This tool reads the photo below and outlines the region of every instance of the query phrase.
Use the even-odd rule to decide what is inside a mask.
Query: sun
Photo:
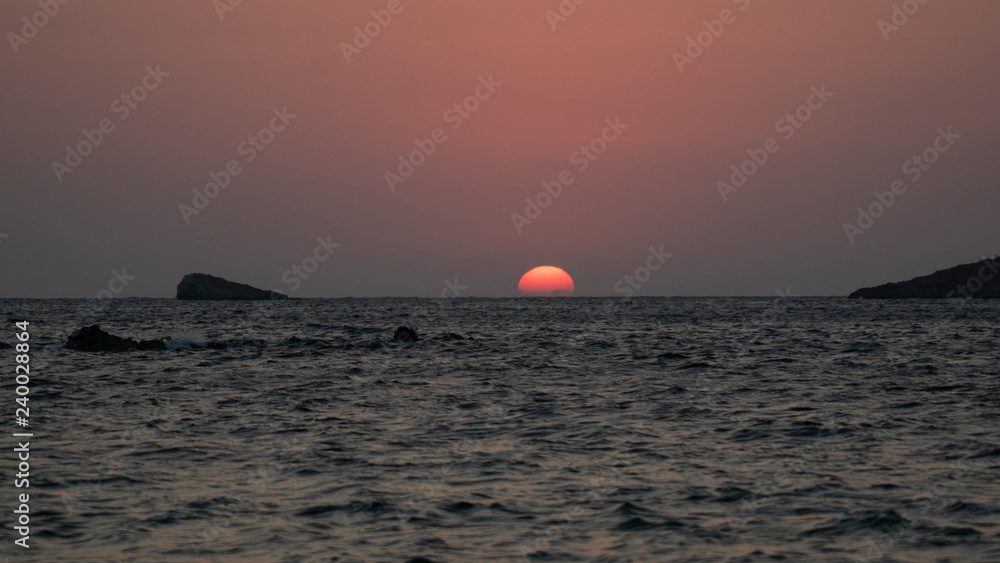
[[[574,282],[567,272],[560,268],[552,266],[539,266],[525,273],[521,278],[518,285],[518,289],[523,296],[572,296],[574,291]]]

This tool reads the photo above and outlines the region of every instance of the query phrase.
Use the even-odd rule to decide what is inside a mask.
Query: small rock
[[[399,326],[395,332],[393,337],[393,341],[398,342],[415,342],[419,340],[417,333],[413,329],[403,326]]]
[[[466,340],[464,337],[458,334],[452,333],[448,333],[446,334],[435,338],[435,340],[456,341]]]

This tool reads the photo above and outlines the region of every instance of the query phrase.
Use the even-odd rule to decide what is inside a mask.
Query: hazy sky
[[[438,296],[455,278],[464,296],[511,296],[525,270],[548,263],[572,274],[578,295],[613,295],[639,267],[655,267],[635,295],[770,295],[789,286],[795,295],[838,295],[866,285],[904,279],[1000,252],[999,194],[1000,4],[992,0],[904,1],[589,0],[559,18],[560,0],[250,2],[219,12],[226,1],[71,2],[43,18],[38,0],[5,0],[0,7],[5,44],[0,49],[0,267],[0,297],[93,297],[111,284],[119,296],[171,297],[184,273],[205,272],[298,296]],[[880,211],[874,191],[888,192],[896,179],[899,192],[885,212],[848,236],[844,223],[858,224],[858,207]],[[735,193],[722,185],[752,155],[764,161]],[[418,149],[415,139],[427,150],[401,184],[385,174],[400,174],[400,157]],[[213,199],[195,197],[228,166],[237,171]],[[536,214],[524,198],[548,205]],[[316,269],[307,279],[290,268]],[[906,162],[929,149],[926,162]],[[67,144],[90,155],[68,155]]]

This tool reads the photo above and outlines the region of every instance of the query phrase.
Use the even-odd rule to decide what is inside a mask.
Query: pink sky
[[[1000,132],[999,4],[989,1],[927,2],[885,39],[877,24],[905,2],[854,0],[838,2],[586,1],[553,30],[545,11],[559,9],[559,0],[486,2],[402,0],[401,9],[349,63],[341,47],[390,2],[244,2],[220,19],[209,0],[168,2],[69,2],[15,52],[10,39],[39,8],[35,1],[11,0],[0,5],[2,92],[0,247],[0,297],[91,297],[107,285],[112,268],[135,276],[120,296],[171,296],[184,273],[205,272],[300,296],[437,296],[457,277],[465,295],[513,296],[522,273],[543,263],[561,267],[574,277],[577,295],[615,295],[615,284],[647,263],[651,247],[673,254],[637,291],[635,295],[768,295],[790,286],[795,295],[843,295],[858,287],[912,277],[1000,252],[997,224]],[[896,179],[905,180],[908,190],[852,244],[843,228]],[[771,136],[779,146],[743,188],[723,201],[716,185]],[[114,128],[82,163],[59,181],[51,165],[107,118]],[[439,128],[447,136],[405,182],[390,190],[384,174]],[[224,190],[187,223],[179,208],[233,159],[241,169]],[[932,146],[941,127],[961,135],[915,183],[901,170],[906,160]],[[787,141],[775,124],[823,85],[834,94]],[[673,56],[727,8],[733,20],[680,73]],[[573,180],[530,225],[511,220],[565,169]],[[168,75],[126,116],[112,104],[158,66]],[[295,285],[286,273],[316,253],[318,237],[341,244]],[[273,122],[284,127],[250,163],[239,145]],[[498,83],[460,123],[446,111],[476,92],[482,78]],[[581,172],[575,152],[603,134],[606,149]],[[295,119],[274,122],[274,108],[285,108]],[[605,132],[616,118],[628,128]]]

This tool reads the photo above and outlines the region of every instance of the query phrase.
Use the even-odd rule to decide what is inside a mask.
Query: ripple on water
[[[627,301],[578,298],[559,300],[458,299],[295,300],[270,303],[264,316],[245,304],[179,302],[171,300],[115,300],[101,325],[113,333],[143,338],[180,334],[169,351],[134,354],[81,354],[58,347],[77,323],[75,300],[0,300],[0,315],[38,319],[39,410],[51,442],[38,464],[39,538],[50,561],[328,560],[335,553],[343,561],[508,561],[522,559],[582,561],[801,561],[866,558],[874,541],[890,560],[1000,561],[1000,501],[993,492],[1000,447],[994,437],[1000,390],[999,304],[989,303],[874,303],[832,299],[792,299],[776,314],[770,299],[638,299]],[[415,325],[422,335],[461,334],[476,340],[393,343],[392,332],[401,324]]]

